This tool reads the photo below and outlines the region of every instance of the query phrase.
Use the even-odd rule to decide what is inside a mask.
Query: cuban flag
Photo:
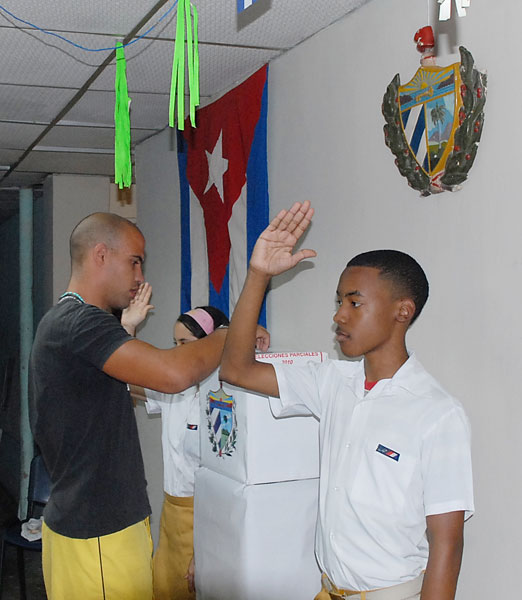
[[[247,9],[248,8],[258,0],[237,0],[237,12],[239,13]]]
[[[178,159],[180,178],[181,216],[181,311],[185,312],[196,306],[214,305],[230,316],[237,301],[246,275],[250,254],[259,235],[268,224],[268,186],[266,140],[268,66],[264,66],[244,82],[213,103],[196,112],[197,128],[191,128],[188,122],[178,142]],[[259,322],[266,323],[265,304]]]

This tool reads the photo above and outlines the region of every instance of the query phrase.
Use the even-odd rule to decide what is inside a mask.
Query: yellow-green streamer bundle
[[[180,130],[184,130],[184,96],[185,74],[185,22],[186,26],[187,62],[190,103],[190,117],[191,125],[195,128],[195,110],[199,103],[199,66],[198,43],[198,19],[196,7],[187,0],[178,0],[177,21],[173,63],[169,111],[169,126],[174,127],[176,119],[175,112],[176,94],[177,96],[177,125]],[[191,6],[193,10],[193,25],[192,27]]]
[[[115,106],[114,112],[115,130],[115,183],[121,188],[131,186],[132,178],[131,156],[130,149],[131,144],[130,127],[130,99],[128,95],[128,90],[126,76],[126,65],[123,45],[119,41],[116,51]]]

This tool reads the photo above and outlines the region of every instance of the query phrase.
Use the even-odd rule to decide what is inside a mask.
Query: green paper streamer
[[[115,103],[114,113],[115,131],[115,182],[121,190],[124,187],[130,187],[132,182],[132,172],[130,146],[131,145],[130,126],[130,99],[128,95],[128,91],[126,75],[126,65],[124,52],[124,48],[121,42],[118,42],[116,52]]]
[[[192,127],[196,127],[195,120],[195,108],[200,105],[199,84],[199,63],[198,40],[198,15],[196,7],[192,4],[194,13],[193,20],[193,58],[191,63],[192,69],[188,72],[192,74],[191,78],[189,74],[190,105],[190,118]]]
[[[177,125],[179,130],[184,130],[185,66],[185,25],[186,23],[187,64],[190,104],[190,117],[191,125],[195,128],[195,108],[200,104],[199,91],[199,65],[198,42],[198,19],[196,7],[187,0],[178,0],[176,35],[174,51],[169,108],[169,126],[174,128],[176,119],[176,112],[175,108],[177,95]],[[191,6],[194,14],[192,27]]]

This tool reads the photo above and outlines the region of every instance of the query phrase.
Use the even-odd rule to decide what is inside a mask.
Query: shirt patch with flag
[[[187,429],[192,430],[196,430],[198,429],[198,425],[197,424],[193,424],[187,423]]]
[[[212,305],[222,310],[229,317],[239,296],[246,275],[249,257],[259,235],[268,224],[268,183],[266,151],[267,89],[268,67],[264,66],[241,84],[214,102],[197,111],[195,129],[187,121],[183,136],[178,137],[178,160],[180,179],[181,223],[181,312],[185,312],[196,306]],[[264,324],[265,319],[263,306],[259,323]]]
[[[398,462],[400,457],[399,453],[380,444],[379,444],[376,450],[378,452]]]

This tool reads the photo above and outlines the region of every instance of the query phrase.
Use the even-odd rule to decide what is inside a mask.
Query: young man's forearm
[[[454,600],[463,552],[463,512],[458,512],[428,517],[429,556],[421,594],[421,600]]]
[[[302,260],[316,255],[315,251],[310,249],[302,249],[292,254],[296,244],[307,228],[314,214],[309,202],[294,203],[290,209],[280,211],[258,238],[250,259],[250,266],[244,287],[233,314],[225,346],[221,369],[221,379],[263,394],[275,396],[279,393],[274,367],[266,363],[256,362],[254,353],[255,343],[255,330],[260,309],[266,289],[271,277],[289,270]]]
[[[456,591],[462,553],[457,551],[439,559],[431,559],[427,567],[421,594],[421,600],[454,600]]]
[[[270,280],[269,276],[258,272],[249,268],[244,286],[233,314],[230,323],[222,361],[222,367],[241,366],[241,363],[251,363],[254,359],[255,337],[259,314],[266,289]]]
[[[250,268],[241,294],[233,314],[228,331],[220,369],[220,376],[224,381],[263,393],[277,396],[278,392],[272,365],[256,362],[254,349],[255,347],[257,322],[266,289],[270,281],[270,276]]]

